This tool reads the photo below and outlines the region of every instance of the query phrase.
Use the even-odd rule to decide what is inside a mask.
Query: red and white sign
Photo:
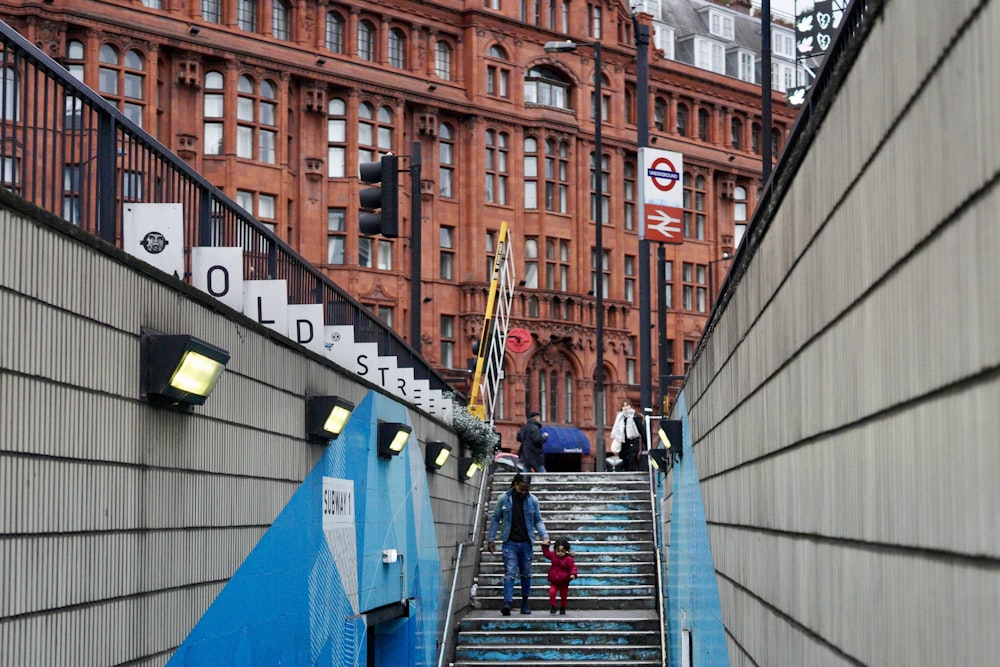
[[[683,185],[682,181],[683,169],[683,158],[680,153],[643,147],[639,149],[638,161],[642,168],[642,177],[639,182],[639,196],[643,205],[640,230],[640,237],[653,242],[683,244]]]

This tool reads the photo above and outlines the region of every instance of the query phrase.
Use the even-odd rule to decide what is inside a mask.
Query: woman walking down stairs
[[[532,615],[501,616],[503,567],[499,548],[496,555],[483,551],[478,573],[477,607],[459,623],[454,667],[524,665],[528,667],[589,667],[614,663],[643,667],[662,666],[652,514],[646,472],[626,473],[542,473],[532,475],[531,493],[538,497],[543,518],[552,540],[568,539],[579,573],[571,585],[566,615],[549,615],[547,563],[536,543],[532,575]],[[489,510],[510,484],[511,473],[495,473]]]

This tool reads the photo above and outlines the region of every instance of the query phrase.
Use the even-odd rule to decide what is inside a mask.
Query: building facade
[[[370,3],[288,0],[155,0],[111,2],[91,0],[3,0],[4,19],[186,161],[403,335],[460,388],[468,379],[467,360],[480,333],[488,296],[488,278],[500,226],[509,223],[517,280],[510,325],[530,332],[531,346],[508,354],[495,420],[507,444],[528,410],[539,409],[546,424],[576,426],[595,439],[594,386],[597,344],[603,345],[606,425],[622,398],[639,396],[639,224],[635,48],[629,4],[599,0]],[[650,66],[650,145],[684,153],[684,244],[666,246],[665,302],[653,291],[652,313],[667,309],[667,344],[653,351],[653,369],[665,355],[669,374],[684,374],[718,288],[751,214],[761,182],[760,24],[745,1],[725,6],[698,0],[660,0],[638,17],[654,27]],[[360,235],[358,166],[390,151],[402,157],[400,238]],[[413,196],[420,196],[422,306],[419,333],[411,330]],[[595,40],[602,46],[602,157],[594,159],[594,53]],[[773,154],[777,157],[796,114],[776,91],[773,101]],[[595,340],[595,290],[603,289],[605,339]],[[569,39],[582,45],[575,53],[546,54],[544,42]],[[420,183],[410,183],[412,144],[421,146]],[[594,248],[596,206],[603,207],[603,249]],[[72,208],[74,179],[67,178],[65,200]],[[793,29],[777,25],[773,34],[794,36]],[[775,47],[778,77],[784,61]]]

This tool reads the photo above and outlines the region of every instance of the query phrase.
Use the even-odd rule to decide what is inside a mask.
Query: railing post
[[[116,122],[110,114],[98,114],[97,176],[97,234],[104,240],[112,244],[116,242],[117,203]]]

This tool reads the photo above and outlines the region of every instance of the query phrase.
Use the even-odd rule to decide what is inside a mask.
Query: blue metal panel
[[[440,571],[435,530],[422,454],[413,435],[405,450],[392,460],[378,459],[375,439],[378,419],[408,422],[407,408],[372,391],[357,407],[341,436],[333,442],[265,534],[170,660],[170,665],[256,665],[265,664],[346,666],[367,664],[366,611],[408,600],[411,616],[382,623],[376,628],[374,650],[383,665],[434,666]],[[324,478],[353,488],[353,519],[355,548],[344,548],[345,540],[330,540],[324,528]],[[394,563],[382,563],[382,550],[395,549],[403,556]]]
[[[682,629],[691,632],[693,664],[705,667],[729,667],[728,652],[716,577],[709,540],[699,480],[692,449],[689,417],[687,411],[685,396],[683,392],[678,397],[675,409],[683,422],[682,460],[673,465],[673,497],[670,540],[667,619],[670,665],[680,665]]]

